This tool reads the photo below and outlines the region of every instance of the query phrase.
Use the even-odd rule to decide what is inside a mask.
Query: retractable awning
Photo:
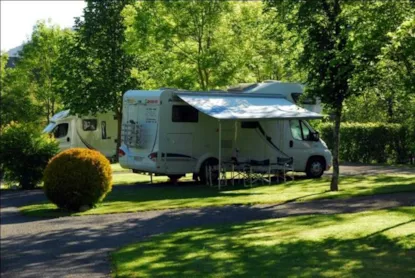
[[[177,96],[190,105],[202,112],[217,119],[239,119],[243,120],[264,119],[318,119],[323,117],[320,114],[306,110],[292,103],[284,98],[275,96],[254,94],[250,94],[212,93],[178,93]]]

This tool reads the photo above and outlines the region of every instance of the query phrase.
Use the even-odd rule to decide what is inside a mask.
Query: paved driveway
[[[23,205],[38,202],[45,199],[42,191],[37,190],[25,192],[1,192],[1,277],[109,277],[110,271],[109,252],[121,246],[141,240],[155,234],[174,231],[183,228],[205,225],[237,223],[252,220],[273,218],[304,214],[330,214],[344,212],[356,212],[365,210],[386,208],[400,206],[415,205],[415,192],[352,198],[347,200],[323,200],[300,203],[290,203],[279,205],[233,206],[212,208],[169,210],[134,213],[47,219],[28,217],[20,215],[17,208]],[[123,190],[121,187],[113,190]]]
[[[415,167],[403,166],[396,167],[394,166],[384,166],[374,165],[354,164],[351,163],[347,164],[342,164],[340,167],[340,175],[366,175],[389,174],[415,174]],[[332,169],[324,174],[326,175],[332,175]]]

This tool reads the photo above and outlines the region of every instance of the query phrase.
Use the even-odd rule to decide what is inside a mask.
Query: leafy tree
[[[386,35],[389,30],[394,30],[393,25],[400,21],[406,15],[401,13],[409,3],[404,1],[373,1],[369,3],[356,1],[338,0],[306,1],[270,0],[266,2],[271,7],[276,7],[282,19],[291,29],[296,30],[303,39],[304,50],[301,54],[301,66],[308,72],[307,83],[307,90],[310,95],[318,96],[334,114],[333,163],[333,174],[330,189],[334,191],[338,190],[339,162],[339,133],[344,101],[350,97],[361,92],[358,85],[365,83],[363,78],[356,78],[362,73],[370,69],[370,65],[376,62],[384,42],[387,41]],[[393,20],[390,24],[382,24],[382,20],[392,16]]]
[[[401,27],[404,26],[409,27],[411,19],[415,11],[414,6],[410,1],[384,1],[381,3],[376,3],[364,9],[355,9],[354,13],[359,15],[359,18],[366,18],[365,23],[353,24],[358,26],[358,30],[355,40],[360,41],[355,43],[355,50],[361,57],[365,57],[371,63],[364,63],[364,67],[360,67],[361,70],[356,72],[351,83],[354,90],[362,91],[362,95],[345,102],[347,107],[346,115],[348,119],[353,118],[362,121],[366,121],[369,117],[373,121],[401,122],[408,117],[407,113],[410,109],[409,105],[411,101],[410,96],[407,92],[411,91],[410,87],[413,82],[408,82],[413,71],[410,67],[411,54],[409,49],[414,49],[413,42],[411,46],[410,34],[410,30]],[[394,55],[394,58],[391,57],[392,44],[396,46],[401,44],[397,38],[395,33],[406,34],[407,38],[402,44],[406,51],[405,55]],[[355,117],[361,114],[361,118]]]
[[[32,189],[41,181],[44,170],[48,162],[59,150],[57,141],[45,134],[42,134],[38,126],[28,123],[20,123],[10,122],[4,129],[0,137],[0,170],[5,169],[7,180],[12,181],[17,181],[23,189]]]
[[[399,79],[401,79],[405,85],[407,93],[413,93],[415,89],[415,17],[413,14],[409,18],[402,22],[402,24],[393,32],[387,33],[390,39],[390,43],[384,47],[381,58],[390,62],[389,67],[397,72]],[[415,12],[415,9],[410,9],[414,12]]]
[[[226,14],[230,11],[232,3],[224,1],[157,1],[153,2],[137,2],[135,6],[129,6],[124,13],[127,30],[126,34],[128,39],[126,46],[130,53],[137,55],[145,62],[145,66],[148,70],[136,70],[137,77],[144,80],[148,87],[172,86],[187,89],[197,89],[206,90],[210,88],[227,85],[229,77],[234,73],[237,68],[236,60],[231,50],[231,37],[230,29],[225,27]]]
[[[295,32],[288,30],[286,26],[279,21],[275,21],[275,17],[278,15],[276,10],[263,11],[267,7],[261,2],[238,2],[234,7],[232,12],[229,16],[232,22],[231,27],[237,39],[236,45],[243,57],[246,70],[242,72],[246,79],[240,79],[246,83],[251,78],[256,82],[268,80],[304,81],[305,77],[303,73],[297,64],[298,56],[301,51],[302,47],[301,41]]]
[[[12,121],[27,122],[36,122],[40,117],[41,108],[36,104],[32,94],[32,88],[27,76],[20,71],[12,68],[6,68],[8,58],[6,54],[1,54],[1,85],[0,120],[0,133],[4,126]]]
[[[16,74],[20,77],[26,79],[27,83],[27,88],[26,93],[33,95],[34,99],[43,109],[42,113],[48,122],[50,118],[60,108],[60,101],[57,92],[62,85],[61,80],[57,78],[54,69],[55,64],[62,50],[61,43],[66,37],[70,36],[71,30],[60,29],[58,25],[52,25],[48,26],[44,21],[39,21],[34,27],[30,40],[24,45],[22,50],[19,54],[19,59],[16,65]]]
[[[119,123],[118,139],[120,138],[122,107],[122,96],[128,90],[138,87],[139,83],[131,77],[131,68],[138,63],[134,57],[125,53],[121,46],[125,41],[123,24],[121,12],[127,4],[132,4],[135,0],[106,0],[100,1],[88,0],[83,19],[77,18],[74,28],[76,32],[73,39],[66,41],[66,47],[59,62],[59,75],[65,82],[60,92],[64,104],[74,113],[84,115],[89,113],[94,114],[100,112],[114,111]]]
[[[272,13],[263,13],[263,2],[232,2],[211,0],[209,1],[159,1],[139,2],[126,8],[123,13],[125,20],[127,41],[125,47],[129,53],[136,55],[144,62],[141,68],[135,68],[134,73],[135,77],[142,81],[145,88],[164,87],[176,87],[185,89],[204,90],[224,87],[239,82],[250,82],[261,81],[265,79],[299,79],[299,72],[289,58],[295,56],[299,50],[291,51],[300,45],[291,47],[294,42],[293,33],[287,31],[285,26],[271,20],[276,15]]]
[[[8,59],[8,57],[7,53],[1,53],[0,60],[0,80],[1,84],[0,88],[3,89],[3,83],[5,76],[6,72],[5,71]]]

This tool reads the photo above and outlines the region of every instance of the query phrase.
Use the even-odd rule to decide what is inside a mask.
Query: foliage
[[[400,16],[392,16],[385,18],[383,23],[378,25],[384,26],[387,21],[399,19],[399,21],[392,26],[398,27],[388,33],[386,29],[382,33],[382,41],[384,42],[380,53],[377,57],[377,63],[372,64],[368,71],[360,73],[355,79],[355,83],[359,83],[359,86],[365,88],[362,96],[355,97],[346,102],[345,117],[345,121],[383,121],[393,123],[402,123],[408,126],[413,126],[413,114],[415,110],[415,98],[413,93],[415,80],[414,75],[415,58],[413,53],[415,48],[413,36],[415,29],[413,13],[408,17],[399,25],[397,24],[402,20],[402,16],[409,12],[402,11]]]
[[[29,124],[23,124],[12,122],[4,128],[0,137],[0,163],[5,171],[7,179],[11,181],[18,181],[22,189],[32,189],[42,180],[43,171],[51,157],[52,158],[58,151],[58,143],[53,139],[44,134],[41,134],[39,130]]]
[[[92,207],[98,202],[102,201],[105,197],[107,193],[111,191],[112,187],[112,173],[109,161],[101,154],[97,151],[79,148],[73,148],[60,153],[53,158],[48,164],[44,174],[44,187],[45,193],[49,200],[54,203],[60,208],[72,211],[77,211],[84,206]]]
[[[187,190],[179,190],[166,181],[153,187],[144,187],[139,190],[134,186],[130,187],[116,188],[107,196],[105,200],[94,209],[82,213],[80,215],[120,213],[155,210],[166,209],[195,208],[232,205],[237,204],[242,205],[265,204],[279,204],[294,201],[299,202],[320,199],[342,199],[357,196],[366,196],[376,194],[403,192],[415,192],[415,174],[389,175],[341,177],[340,182],[343,190],[335,192],[326,191],[329,184],[328,176],[317,180],[297,179],[291,182],[247,188],[242,185],[237,185],[225,188],[219,191],[215,188],[200,186],[194,186],[194,183],[182,183],[181,187],[192,187]],[[53,203],[38,203],[22,207],[21,211],[27,215],[49,217],[67,215],[60,210]],[[124,185],[126,181],[132,184],[149,183],[149,176],[134,174],[116,174],[114,178],[114,183]],[[407,173],[414,173],[413,168]]]
[[[67,41],[66,48],[63,52],[58,63],[58,74],[65,83],[60,92],[63,103],[74,113],[81,115],[94,114],[101,112],[113,111],[118,119],[118,138],[120,138],[121,131],[122,97],[127,90],[139,87],[139,82],[131,76],[132,67],[138,64],[137,60],[122,49],[122,45],[125,41],[124,28],[121,12],[126,5],[135,2],[134,0],[122,0],[118,1],[108,0],[97,1],[93,0],[88,0],[84,13],[83,20],[77,18],[74,26],[75,34],[73,40]],[[117,150],[121,140],[117,140]]]
[[[408,94],[413,92],[415,89],[415,51],[414,53],[415,45],[415,17],[412,13],[407,19],[403,21],[401,25],[393,32],[388,33],[388,37],[390,38],[390,43],[385,46],[382,50],[381,63],[379,63],[379,67],[385,67],[389,70],[388,73],[392,75],[395,73],[397,75],[397,79],[403,84]],[[415,9],[412,9],[413,12]]]
[[[361,85],[368,82],[361,82],[371,74],[366,74],[377,61],[383,45],[387,42],[387,32],[395,29],[410,12],[410,1],[380,1],[368,2],[332,0],[312,1],[268,0],[269,7],[274,7],[279,11],[281,20],[303,37],[303,45],[304,49],[300,57],[300,65],[308,72],[307,83],[307,91],[309,95],[320,97],[322,102],[334,113],[333,159],[333,176],[330,190],[338,190],[339,162],[339,135],[344,101],[354,95],[359,94]]]
[[[225,15],[231,10],[231,3],[223,1],[174,1],[162,2],[137,2],[135,7],[129,7],[125,12],[127,27],[128,49],[133,53],[137,53],[146,63],[148,71],[137,72],[142,79],[148,76],[148,85],[160,86],[160,81],[167,85],[187,89],[191,88],[205,90],[221,85],[227,85],[226,80],[220,80],[232,74],[237,67],[237,60],[230,64],[230,60],[234,57],[230,51],[229,40],[225,40],[226,36],[230,38],[230,30],[224,27]]]
[[[6,72],[5,71],[8,59],[8,54],[6,53],[1,53],[0,60],[0,85],[1,83],[0,87],[1,91],[3,91],[4,81],[5,76]]]
[[[142,67],[137,67],[133,72],[134,76],[143,82],[144,88],[173,87],[194,90],[205,90],[221,88],[240,82],[254,82],[266,79],[285,79],[300,77],[288,60],[299,52],[287,47],[293,43],[292,34],[280,24],[275,23],[271,20],[275,15],[271,13],[263,13],[263,6],[261,2],[239,2],[217,1],[205,1],[150,1],[138,2],[133,6],[127,6],[123,13],[126,27],[126,39],[125,47],[129,53],[137,56],[143,63]]]
[[[137,62],[133,57],[125,53],[121,47],[125,40],[121,12],[125,5],[130,4],[134,0],[111,1],[113,0],[97,1],[89,0],[85,9],[83,19],[77,18],[74,28],[75,35],[72,41],[68,41],[59,63],[62,70],[59,75],[66,82],[61,92],[62,99],[66,106],[74,112],[82,115],[92,113],[111,111],[120,113],[123,93],[128,90],[138,86],[136,80],[131,78],[131,69]]]
[[[6,125],[12,121],[25,122],[36,122],[40,117],[41,108],[35,104],[33,97],[29,94],[30,88],[27,76],[20,74],[20,72],[11,68],[6,68],[8,58],[7,54],[1,54],[1,88],[0,96],[1,94],[0,109],[0,130]]]
[[[343,123],[340,129],[340,136],[343,142],[339,152],[340,159],[344,161],[355,162],[370,163],[374,162],[378,163],[395,162],[399,163],[406,162],[410,154],[410,141],[411,137],[407,127],[398,124],[376,123]],[[325,141],[330,149],[334,146],[332,142],[333,134],[333,125],[327,123],[320,126],[321,136]]]
[[[61,108],[59,97],[57,93],[60,88],[63,84],[63,80],[59,79],[54,68],[59,57],[63,49],[63,42],[72,35],[70,29],[61,29],[56,25],[52,25],[48,26],[44,21],[39,21],[34,27],[30,40],[24,45],[22,50],[19,54],[19,59],[14,70],[17,76],[12,80],[9,81],[22,95],[31,96],[41,109],[41,113],[49,123],[50,117]]]
[[[399,208],[356,213],[329,215],[306,215],[233,224],[186,229],[180,231],[153,236],[115,251],[112,255],[114,266],[114,277],[159,277],[163,276],[176,277],[380,277],[411,277],[414,271],[412,253],[415,247],[415,207],[402,207]]]

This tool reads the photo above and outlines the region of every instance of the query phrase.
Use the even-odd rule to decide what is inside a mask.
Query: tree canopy
[[[334,117],[333,162],[334,171],[331,186],[331,190],[338,190],[339,158],[339,132],[344,102],[349,98],[362,92],[362,87],[371,84],[365,79],[371,75],[372,66],[378,62],[382,48],[388,41],[387,33],[395,29],[405,18],[410,13],[411,1],[381,1],[365,2],[338,0],[306,1],[269,0],[268,5],[277,9],[280,13],[281,21],[301,35],[304,48],[300,55],[300,65],[307,73],[307,91],[309,95],[321,98],[322,102],[332,111]]]
[[[124,41],[124,29],[121,13],[125,5],[133,3],[133,0],[125,0],[115,1],[111,0],[97,1],[88,0],[84,13],[83,19],[78,18],[74,26],[75,34],[72,40],[67,42],[66,48],[62,53],[58,66],[61,70],[59,71],[61,78],[65,83],[61,91],[61,96],[65,106],[71,109],[74,113],[85,114],[112,111],[120,118],[121,112],[122,95],[126,91],[139,86],[138,82],[131,77],[131,70],[136,61],[131,55],[126,54],[122,48]]]
[[[1,82],[1,112],[4,123],[14,120],[39,122],[41,116],[47,121],[56,110],[65,107],[80,115],[111,111],[121,120],[123,94],[130,89],[151,89],[166,87],[194,90],[222,89],[235,83],[260,82],[269,79],[305,83],[307,95],[321,98],[325,112],[335,124],[333,147],[334,161],[333,190],[337,189],[338,166],[340,142],[338,135],[341,121],[401,123],[415,132],[415,102],[414,98],[415,70],[415,5],[413,0],[375,0],[371,1],[333,0],[310,1],[302,0],[226,1],[217,0],[199,1],[194,0],[182,1],[88,0],[83,16],[77,19],[72,30],[64,30],[44,22],[37,23],[30,39],[25,45],[15,69],[5,69],[6,55],[2,55]]]

